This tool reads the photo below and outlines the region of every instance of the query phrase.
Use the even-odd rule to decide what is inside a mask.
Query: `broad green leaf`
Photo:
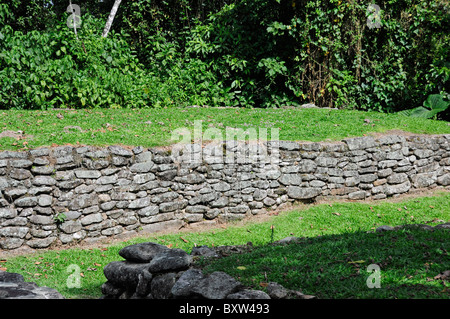
[[[431,111],[423,107],[418,107],[413,109],[412,108],[410,116],[412,117],[425,118],[429,118],[433,116],[435,114],[431,114]]]
[[[440,94],[433,94],[428,96],[426,100],[423,104],[426,107],[432,110],[437,110],[437,112],[443,111],[447,109],[447,108],[450,104],[450,102],[446,101],[445,102]]]

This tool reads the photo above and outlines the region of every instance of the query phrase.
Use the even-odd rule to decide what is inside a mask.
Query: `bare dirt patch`
[[[0,138],[4,138],[7,137],[17,139],[17,140],[24,139],[29,138],[27,139],[32,139],[33,137],[32,135],[24,134],[24,132],[22,131],[17,131],[5,130],[0,133]]]

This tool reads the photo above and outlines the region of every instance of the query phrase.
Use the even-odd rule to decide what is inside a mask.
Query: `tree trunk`
[[[72,23],[75,35],[78,41],[77,28],[77,16],[75,14],[76,10],[74,10],[71,0],[69,0],[69,5],[66,11],[71,13],[71,17],[68,18],[71,19],[72,19]],[[68,21],[68,25],[69,27],[69,23]]]
[[[111,11],[106,23],[105,27],[102,34],[102,37],[107,37],[115,16],[119,6],[122,0],[115,0],[114,4]]]

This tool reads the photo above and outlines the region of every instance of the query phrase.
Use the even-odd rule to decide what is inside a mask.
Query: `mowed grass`
[[[449,298],[448,280],[439,280],[437,276],[447,270],[449,265],[449,230],[437,230],[433,232],[416,229],[408,229],[382,233],[367,233],[363,231],[351,232],[334,235],[325,235],[313,238],[305,238],[298,243],[274,247],[268,246],[255,248],[251,253],[232,256],[215,261],[203,261],[202,268],[208,273],[215,271],[224,271],[251,288],[264,290],[268,282],[278,282],[287,288],[300,291],[305,294],[314,295],[321,299],[408,299],[412,298],[433,299]],[[375,285],[374,274],[369,265],[376,265],[380,268],[379,288],[369,287],[366,280]]]
[[[440,223],[450,221],[450,193],[442,191],[430,197],[420,197],[397,202],[382,202],[360,203],[338,202],[308,206],[271,216],[264,222],[244,221],[198,232],[188,232],[140,237],[107,246],[87,249],[76,248],[43,252],[38,254],[1,258],[0,267],[22,274],[27,281],[35,281],[38,285],[56,288],[67,298],[97,298],[101,296],[101,286],[106,280],[102,270],[110,261],[123,260],[117,253],[121,248],[135,243],[152,241],[175,248],[181,248],[189,252],[195,246],[239,245],[251,242],[255,248],[252,252],[209,261],[200,259],[194,262],[207,273],[218,270],[227,272],[251,288],[264,289],[266,282],[275,281],[291,289],[298,289],[306,293],[323,298],[449,298],[448,279],[434,279],[442,272],[450,269],[450,230],[425,231],[414,229],[405,229],[393,232],[375,233],[376,226],[385,225],[391,226],[420,223],[433,226]],[[371,273],[366,271],[368,265],[375,263],[381,267],[381,288],[368,289],[366,280]],[[288,236],[303,237],[301,243],[275,247],[270,243]],[[74,276],[79,276],[81,288],[70,287]]]
[[[368,112],[324,109],[249,109],[224,108],[169,108],[165,109],[98,109],[27,111],[23,110],[5,110],[0,112],[0,150],[22,150],[45,146],[73,144],[104,146],[114,144],[149,147],[166,145],[177,142],[182,138],[178,134],[171,135],[178,128],[186,127],[190,132],[193,139],[194,121],[201,121],[203,133],[209,128],[215,128],[221,131],[222,137],[226,137],[225,131],[227,127],[246,130],[254,127],[260,139],[263,129],[267,129],[268,139],[272,138],[271,129],[278,130],[280,140],[309,141],[338,140],[348,137],[359,136],[373,132],[385,132],[391,130],[401,130],[419,134],[450,134],[450,127],[447,122],[412,118],[374,112]]]

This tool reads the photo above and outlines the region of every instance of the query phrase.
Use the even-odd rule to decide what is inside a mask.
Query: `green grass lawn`
[[[416,223],[436,224],[438,220],[450,221],[450,193],[443,193],[436,196],[412,199],[397,203],[335,203],[310,206],[273,216],[267,222],[230,224],[223,228],[199,232],[141,237],[100,248],[85,249],[77,248],[49,251],[18,257],[0,257],[0,268],[19,273],[28,281],[55,288],[68,298],[97,298],[101,296],[100,286],[106,281],[102,268],[113,260],[121,260],[118,251],[123,247],[134,243],[152,241],[190,251],[194,245],[234,245],[252,242],[256,248],[250,254],[231,256],[213,262],[198,260],[196,265],[208,271],[221,270],[234,276],[250,287],[262,289],[261,282],[277,281],[291,289],[298,289],[321,298],[448,298],[448,281],[433,279],[441,272],[450,269],[448,253],[450,238],[448,231],[427,232],[415,230],[405,230],[380,234],[371,232],[379,225],[396,225]],[[391,130],[401,130],[421,134],[450,134],[450,127],[447,122],[411,118],[382,113],[317,109],[265,109],[171,108],[167,109],[115,109],[30,111],[6,110],[0,113],[0,150],[23,150],[45,146],[73,144],[104,146],[114,144],[150,147],[171,144],[171,133],[178,128],[185,127],[192,132],[195,120],[202,120],[203,132],[210,127],[217,128],[225,135],[225,128],[268,128],[270,137],[270,128],[278,129],[280,140],[322,141],[333,140]],[[365,283],[368,275],[365,268],[372,263],[381,264],[381,289],[368,289]],[[306,237],[300,244],[274,247],[269,243],[288,236]],[[73,273],[72,264],[80,270],[81,288],[68,288],[67,281]]]
[[[423,134],[450,134],[450,127],[447,122],[404,117],[384,113],[320,109],[254,109],[218,108],[169,108],[165,109],[96,109],[35,111],[5,110],[0,113],[0,150],[20,150],[45,146],[70,144],[97,145],[123,144],[133,146],[141,145],[145,147],[160,146],[176,142],[171,140],[171,134],[176,128],[187,127],[192,133],[195,120],[202,120],[203,132],[210,127],[219,128],[225,138],[225,127],[248,129],[250,126],[257,129],[267,128],[270,139],[270,128],[279,129],[279,139],[284,140],[321,141],[328,139],[335,140],[376,132],[385,132],[389,130],[400,130]],[[22,135],[14,136],[18,131],[23,131]]]
[[[251,240],[255,248],[252,252],[211,261],[197,260],[195,265],[207,272],[218,270],[224,271],[237,278],[244,284],[253,288],[262,289],[266,281],[276,281],[290,289],[300,289],[305,293],[327,298],[449,298],[448,281],[434,279],[439,273],[450,269],[450,231],[444,230],[431,232],[409,229],[383,233],[373,233],[377,226],[423,223],[433,226],[444,221],[450,221],[450,192],[440,192],[430,197],[413,198],[399,202],[351,203],[339,202],[313,205],[272,216],[266,221],[257,223],[245,221],[199,232],[189,232],[141,237],[111,245],[103,248],[54,250],[31,255],[2,258],[0,266],[23,275],[27,281],[37,282],[41,286],[47,286],[55,288],[68,298],[97,298],[101,296],[100,286],[107,280],[103,274],[103,267],[112,261],[123,259],[117,254],[121,248],[134,243],[150,241],[190,251],[194,245],[206,245],[211,246],[245,244]],[[366,271],[367,265],[377,263],[381,268],[381,289],[369,289],[366,285],[367,277],[371,274]],[[67,288],[67,280],[74,271],[67,267],[73,264],[79,267],[81,278],[81,288]],[[270,243],[288,236],[305,237],[299,244],[273,247]]]
[[[304,239],[300,243],[273,247],[268,246],[260,247],[249,253],[242,255],[236,255],[201,265],[208,272],[223,270],[251,288],[262,289],[269,281],[277,282],[290,289],[299,290],[306,294],[314,295],[321,299],[330,299],[365,298],[372,299],[446,298],[450,298],[448,283],[433,278],[449,268],[449,230],[443,230],[432,232],[421,230],[404,230],[384,233],[367,233],[363,231],[351,232],[334,235],[325,235],[309,239]],[[367,267],[371,264],[377,264],[380,268],[380,288],[369,289],[366,282],[372,272]]]

